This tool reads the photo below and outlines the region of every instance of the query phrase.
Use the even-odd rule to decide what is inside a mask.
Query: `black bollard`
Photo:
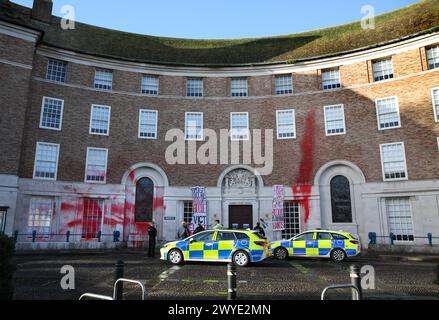
[[[358,288],[358,300],[362,300],[362,296],[361,279],[361,270],[360,266],[356,265],[351,265],[350,267],[350,271],[351,283]],[[357,293],[353,288],[352,290],[352,298],[353,300],[357,300]]]
[[[228,300],[232,301],[237,300],[237,282],[236,277],[237,275],[236,266],[231,263],[229,264],[228,265],[227,271],[228,279]]]
[[[115,282],[119,279],[123,278],[124,276],[124,263],[122,260],[118,260],[116,264],[115,275]],[[115,300],[123,300],[123,282],[119,282],[116,286],[116,289]]]

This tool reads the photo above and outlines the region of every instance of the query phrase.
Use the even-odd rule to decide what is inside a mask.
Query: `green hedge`
[[[0,300],[11,300],[13,295],[13,288],[12,279],[13,273],[15,269],[11,261],[15,248],[15,244],[13,239],[4,235],[0,234]]]

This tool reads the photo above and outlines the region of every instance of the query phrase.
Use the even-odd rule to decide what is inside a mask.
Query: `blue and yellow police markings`
[[[262,240],[256,236],[253,232],[247,231],[237,231],[225,230],[225,231],[217,230],[209,240],[203,241],[194,241],[193,237],[184,240],[172,242],[165,245],[161,250],[161,260],[168,260],[170,252],[177,250],[182,253],[184,260],[189,261],[219,261],[217,262],[231,261],[235,252],[240,251],[245,251],[249,257],[251,262],[258,262],[263,260],[270,256],[268,240]],[[238,233],[244,233],[246,237],[244,239],[224,240],[216,240],[220,233]],[[178,254],[174,252],[173,255]]]
[[[358,240],[348,233],[337,231],[330,231],[316,230],[314,231],[308,231],[289,240],[274,241],[271,245],[272,254],[279,259],[283,260],[289,256],[310,257],[330,257],[337,261],[342,261],[347,257],[357,256],[360,252],[361,248]]]

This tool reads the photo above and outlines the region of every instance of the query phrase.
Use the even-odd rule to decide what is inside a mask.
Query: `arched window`
[[[346,177],[342,176],[337,176],[332,179],[330,184],[331,188],[332,217],[334,223],[352,223],[352,211],[351,200],[350,185],[349,181]]]
[[[142,178],[137,182],[136,187],[135,210],[135,222],[151,222],[153,219],[153,209],[154,189],[154,185],[153,181],[149,178]]]

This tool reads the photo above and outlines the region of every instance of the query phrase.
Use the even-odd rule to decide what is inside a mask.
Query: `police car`
[[[270,256],[270,250],[268,240],[257,233],[253,231],[229,230],[216,230],[212,231],[205,231],[189,237],[180,241],[169,242],[163,246],[160,251],[161,259],[177,265],[187,261],[222,262],[231,262],[240,267],[245,267],[251,263],[263,261]]]
[[[361,252],[361,246],[359,240],[351,234],[340,231],[318,230],[311,230],[296,236],[289,240],[276,241],[271,243],[271,248],[273,256],[280,260],[284,260],[291,256],[292,257],[313,257],[330,258],[335,262],[342,262],[348,257],[353,257],[359,255]]]

